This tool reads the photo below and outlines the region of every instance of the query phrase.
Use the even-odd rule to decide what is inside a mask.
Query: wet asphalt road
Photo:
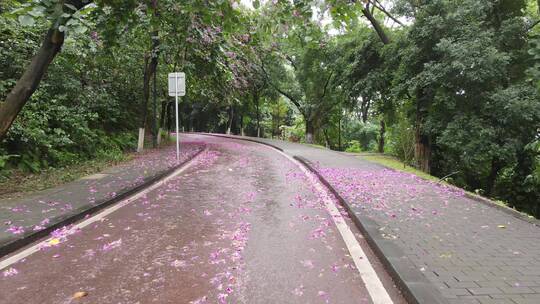
[[[80,230],[61,231],[39,251],[11,266],[17,272],[0,277],[0,303],[292,303],[373,303],[339,233],[313,187],[296,165],[270,148],[253,143],[189,134],[190,140],[200,140],[207,143],[208,149],[200,155],[189,169],[158,188],[91,225]],[[405,303],[393,283],[368,248],[358,231],[351,227],[395,304]]]

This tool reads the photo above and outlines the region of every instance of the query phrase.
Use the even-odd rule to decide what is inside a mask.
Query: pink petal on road
[[[18,271],[14,268],[10,268],[4,271],[3,272],[3,276],[6,277],[14,276],[14,275],[18,274]]]
[[[221,293],[219,294],[218,295],[218,300],[220,304],[224,304],[226,303],[226,299],[228,296],[228,294]]]
[[[304,292],[304,286],[302,285],[298,286],[300,287],[295,288],[292,292],[295,296],[302,296]]]
[[[23,226],[10,226],[6,231],[16,235],[24,233],[24,231],[25,231]]]
[[[312,261],[310,260],[304,260],[300,262],[302,263],[301,264],[305,267],[310,268],[308,269],[313,269],[314,267],[314,265]]]
[[[118,239],[118,240],[111,242],[107,244],[103,245],[102,250],[103,251],[107,251],[118,247],[121,246],[122,242],[122,239]]]
[[[183,260],[176,260],[172,262],[171,265],[172,266],[176,268],[182,268],[187,267],[187,263]]]

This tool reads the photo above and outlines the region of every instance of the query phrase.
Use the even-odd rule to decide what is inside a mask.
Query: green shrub
[[[347,152],[354,153],[358,153],[362,151],[360,144],[361,143],[357,140],[352,140],[350,141],[349,141],[346,149],[344,150]]]

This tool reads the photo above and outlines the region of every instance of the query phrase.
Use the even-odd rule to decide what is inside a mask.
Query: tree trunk
[[[341,123],[342,119],[341,116],[338,122],[338,147],[339,151],[342,151],[342,146],[341,129]]]
[[[361,110],[361,116],[362,122],[365,124],[367,122],[368,118],[369,110],[371,103],[371,98],[369,97],[364,97],[363,95],[362,99]]]
[[[241,136],[245,136],[244,130],[243,117],[241,114],[239,118],[240,124],[240,132]]]
[[[163,130],[164,128],[166,123],[167,111],[168,106],[168,102],[165,98],[161,103],[161,110],[159,128],[160,126]]]
[[[148,56],[145,59],[145,68],[143,82],[143,94],[142,111],[142,115],[141,128],[145,128],[147,124],[148,116],[148,105],[150,97],[150,82],[156,71],[157,66],[158,62],[157,54],[153,51],[151,52],[155,55],[148,55],[153,57],[148,64]],[[158,47],[159,43],[155,38],[153,48],[154,50]]]
[[[168,115],[167,111],[168,109],[168,103],[166,99],[163,99],[161,103],[161,110],[159,128],[160,130],[167,131],[168,134],[168,126],[166,126],[166,122]],[[166,138],[167,142],[168,140],[168,135]]]
[[[493,158],[491,164],[490,174],[488,175],[486,187],[486,194],[487,196],[491,196],[493,192],[494,186],[500,170],[501,170],[502,166],[502,165],[497,158]]]
[[[390,39],[379,22],[367,8],[363,7],[362,12],[364,15],[369,21],[375,30],[377,34],[381,40],[385,45],[389,44],[391,41]]]
[[[260,119],[259,98],[258,94],[254,93],[253,98],[254,98],[254,102],[256,106],[256,117],[257,133],[257,137],[260,137]]]
[[[430,173],[431,147],[430,142],[428,137],[422,134],[421,125],[417,124],[415,132],[415,159],[417,163],[418,169],[426,173]]]
[[[157,122],[156,113],[157,115],[156,106],[156,85],[155,81],[158,62],[160,41],[158,37],[159,33],[155,27],[150,33],[150,37],[152,42],[152,47],[149,55],[150,59],[150,63],[147,65],[148,57],[145,58],[145,66],[143,90],[144,101],[143,102],[143,128],[146,126],[148,117],[148,106],[150,95],[150,82],[152,78],[154,79],[153,104],[152,131],[152,141],[154,149],[157,145]],[[153,18],[159,18],[159,16],[157,0],[151,0],[151,6],[153,10]]]
[[[307,119],[306,119],[305,123],[306,125],[305,136],[305,140],[307,144],[313,144],[314,142],[314,129],[313,122],[312,122]]]
[[[421,89],[417,91],[416,98],[416,108],[415,131],[415,159],[418,167],[422,172],[430,173],[431,167],[431,141],[428,135],[425,135],[423,131],[424,118],[427,114],[428,107],[431,100],[432,96],[431,92],[425,89]]]
[[[24,72],[22,76],[17,82],[15,86],[7,96],[5,102],[0,103],[0,139],[4,137],[14,120],[33,93],[37,88],[42,78],[51,62],[61,49],[64,41],[64,33],[51,28],[47,33],[40,48]]]
[[[331,149],[331,145],[329,137],[326,129],[323,129],[323,133],[325,138],[325,145],[327,149]]]
[[[170,133],[173,129],[173,123],[174,117],[173,119],[174,111],[174,103],[172,102],[167,104],[167,124],[169,132]]]
[[[384,153],[385,138],[385,134],[386,128],[385,123],[383,119],[381,119],[380,122],[380,131],[379,135],[378,152],[380,153]]]
[[[144,62],[143,86],[143,99],[141,105],[142,114],[140,127],[145,128],[147,120],[148,112],[148,105],[150,90],[150,82],[151,76],[150,69],[150,65],[147,60],[149,60],[148,55],[145,55]]]
[[[40,47],[25,70],[23,74],[16,83],[14,87],[7,96],[4,102],[0,104],[0,140],[4,137],[15,119],[29,99],[38,87],[49,66],[55,57],[60,51],[64,42],[65,34],[51,27],[46,34]],[[85,1],[69,0],[65,3],[74,6],[77,10],[82,8],[93,1]]]
[[[157,67],[157,58],[156,60],[156,69],[153,74],[153,133],[152,131],[153,139],[153,148],[157,148],[157,147],[159,143],[158,137],[160,136],[158,131],[157,112],[157,89],[156,85],[157,79],[156,81]]]
[[[234,115],[234,108],[231,104],[229,114],[229,120],[227,126],[226,134],[230,135],[233,123]]]

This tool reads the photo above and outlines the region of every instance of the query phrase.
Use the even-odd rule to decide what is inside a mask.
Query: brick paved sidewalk
[[[17,198],[0,200],[0,251],[4,251],[15,242],[27,238],[64,220],[105,202],[144,183],[176,166],[176,154],[175,145],[146,152],[125,163],[111,167],[97,174],[91,175],[63,185]],[[186,141],[182,143],[181,162],[190,158],[204,147],[202,143]]]
[[[380,249],[385,255],[391,255],[390,262],[420,302],[430,304],[435,300],[421,300],[429,291],[418,287],[418,281],[409,279],[417,276],[424,277],[435,292],[439,291],[444,303],[481,303],[540,304],[540,228],[528,222],[493,207],[465,197],[461,191],[427,181],[410,174],[390,170],[383,167],[342,153],[274,140],[255,139],[281,148],[285,153],[306,159],[332,186],[346,202],[359,221],[372,226],[370,238],[379,239]]]

